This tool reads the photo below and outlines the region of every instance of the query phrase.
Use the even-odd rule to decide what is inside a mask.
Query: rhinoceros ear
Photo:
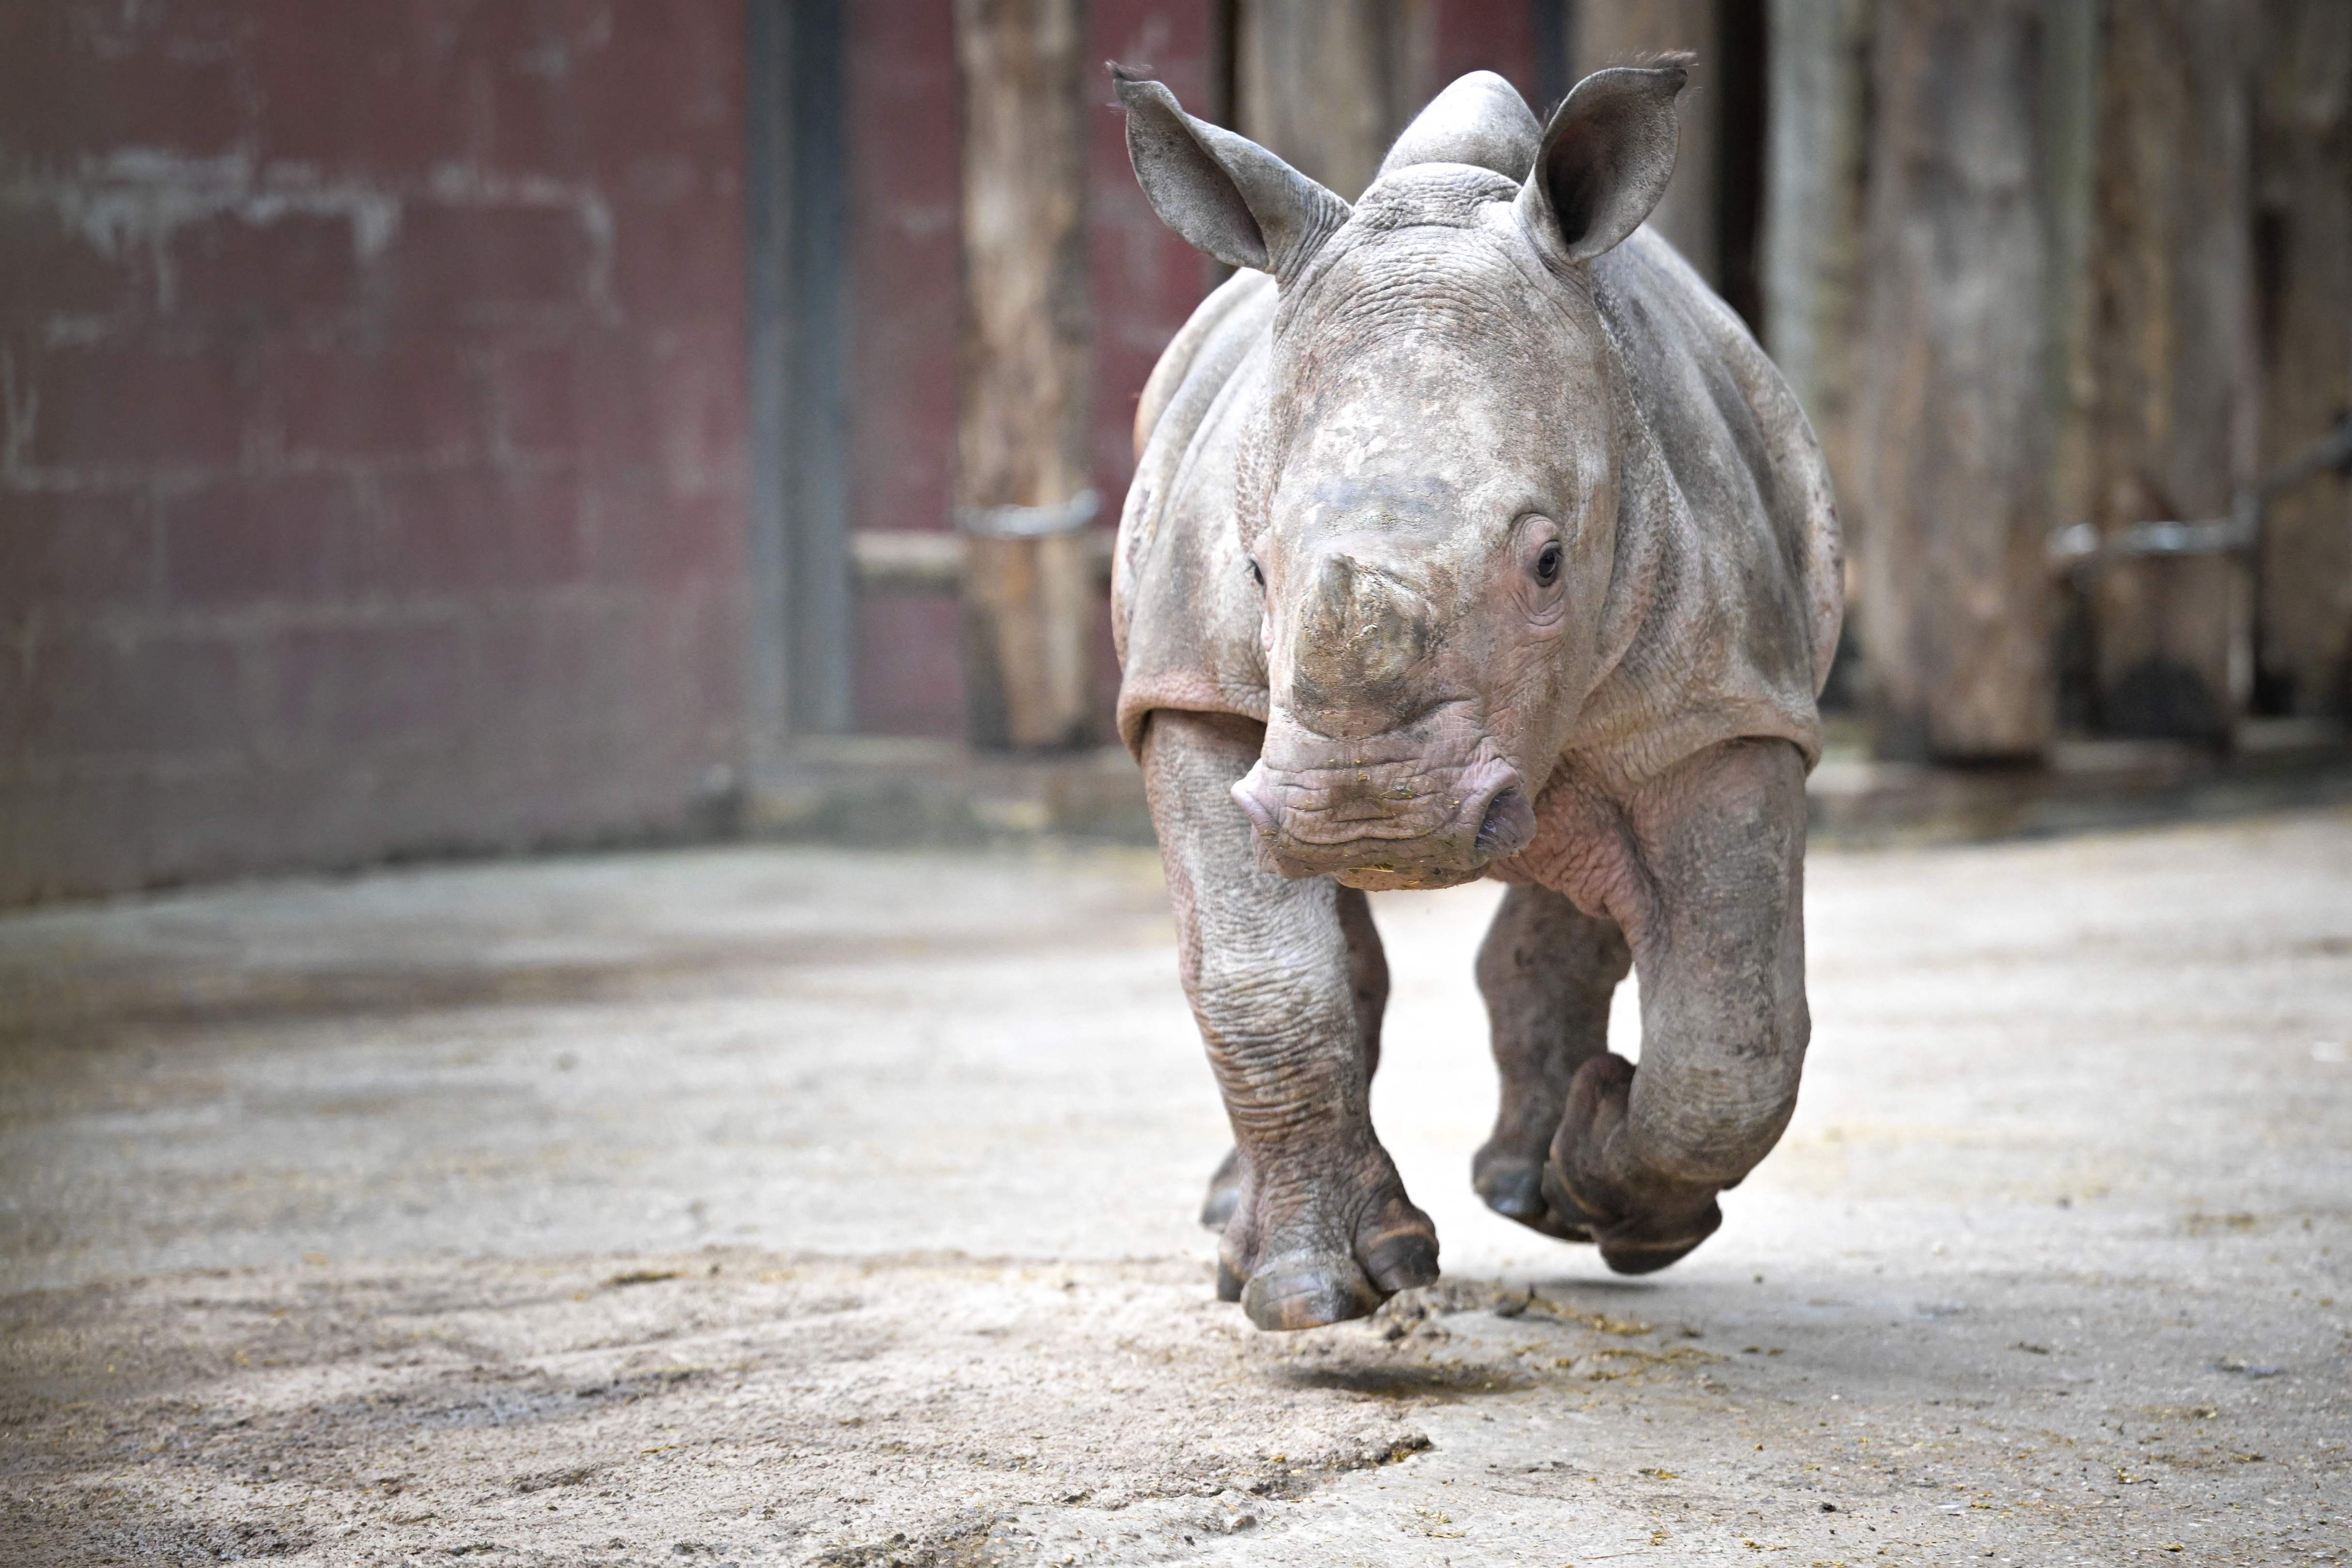
[[[1192,244],[1228,265],[1266,270],[1286,282],[1351,213],[1349,203],[1253,142],[1184,113],[1172,93],[1160,82],[1134,78],[1115,64],[1110,67],[1127,119],[1128,145],[1139,184],[1160,217]]]
[[[1686,57],[1668,57],[1650,67],[1608,68],[1587,77],[1567,96],[1546,126],[1537,160],[1517,198],[1517,210],[1529,233],[1551,259],[1564,263],[1584,262],[1612,248],[1640,226],[1664,194],[1675,164],[1678,137],[1675,101],[1686,79]]]

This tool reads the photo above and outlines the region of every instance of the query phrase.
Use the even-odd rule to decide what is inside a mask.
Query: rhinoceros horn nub
[[[1396,140],[1378,170],[1381,177],[1412,165],[1433,163],[1454,163],[1486,168],[1515,181],[1525,181],[1533,165],[1542,132],[1531,110],[1509,82],[1496,73],[1481,70],[1461,76],[1432,100]]]
[[[1326,735],[1385,727],[1417,709],[1411,688],[1412,671],[1429,657],[1434,643],[1431,610],[1417,594],[1393,577],[1339,552],[1325,557],[1299,619],[1290,673],[1289,705],[1295,716]]]

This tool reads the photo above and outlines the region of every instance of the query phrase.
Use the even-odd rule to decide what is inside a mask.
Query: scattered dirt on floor
[[[1422,1413],[1482,1394],[1603,1379],[1677,1377],[1719,1357],[1601,1316],[1518,1288],[1455,1280],[1395,1300],[1371,1321],[1300,1335],[1259,1335],[1213,1299],[1195,1265],[1044,1266],[942,1256],[842,1261],[714,1249],[612,1269],[609,1260],[438,1267],[381,1275],[324,1268],[192,1276],[15,1297],[6,1301],[0,1418],[13,1436],[5,1536],[11,1562],[178,1563],[289,1555],[362,1564],[477,1554],[510,1563],[632,1563],[684,1558],[923,1564],[1021,1561],[1022,1511],[1041,1503],[1084,1510],[1173,1547],[1253,1528],[1271,1500],[1294,1499],[1341,1474],[1391,1465],[1430,1447]],[[1513,1342],[1465,1350],[1445,1322],[1479,1311],[1510,1322]],[[651,1514],[677,1521],[677,1539],[648,1538]],[[180,1504],[194,1493],[209,1500],[200,1524]]]

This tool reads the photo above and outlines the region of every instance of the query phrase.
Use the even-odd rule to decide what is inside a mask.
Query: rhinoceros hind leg
[[[1198,1221],[1203,1228],[1214,1232],[1222,1232],[1231,1218],[1238,1204],[1243,1183],[1239,1147],[1230,1147],[1211,1177]],[[1227,1300],[1238,1300],[1238,1285],[1235,1295]]]
[[[1478,955],[1476,974],[1490,1018],[1492,1048],[1502,1084],[1495,1131],[1473,1159],[1473,1187],[1491,1209],[1544,1234],[1570,1241],[1590,1241],[1590,1232],[1547,1200],[1543,1172],[1578,1068],[1605,1049],[1611,996],[1632,965],[1627,943],[1615,922],[1586,915],[1564,896],[1547,888],[1515,885],[1504,899]]]

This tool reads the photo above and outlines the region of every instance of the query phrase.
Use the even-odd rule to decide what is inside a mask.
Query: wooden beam
[[[955,28],[963,83],[963,224],[966,321],[958,446],[957,520],[967,540],[963,582],[973,740],[982,744],[1042,751],[1087,743],[1097,727],[1092,650],[1099,602],[1087,554],[1090,330],[1084,214],[1083,30],[1079,0],[956,0]]]
[[[1812,4],[1778,4],[1769,8],[1766,199],[1761,265],[1765,344],[1809,416],[1831,468],[1850,562],[1866,550],[1854,436],[1860,396],[1866,84],[1872,8],[1867,0],[1819,0]]]
[[[1399,0],[1239,0],[1234,16],[1238,129],[1350,202],[1369,184],[1390,143],[1420,104],[1407,101],[1413,90]]]
[[[1913,760],[2036,760],[2047,751],[2054,721],[2048,629],[2047,218],[2040,197],[2036,62],[2042,40],[2038,0],[1885,0],[1878,6],[1872,67],[1876,108],[1864,241],[1869,291],[1858,448],[1868,530],[1860,608],[1883,752]]]
[[[2230,517],[2239,483],[2252,477],[2248,136],[2242,70],[2246,52],[2237,0],[2132,0],[2107,5],[2101,48],[2092,278],[2091,364],[2095,389],[2087,422],[2090,519],[2105,536],[2152,521],[2201,521]],[[2223,741],[2231,733],[2251,684],[2249,582],[2242,563],[2226,555],[2129,558],[2099,572],[2092,600],[2100,725],[2114,733]]]
[[[2265,36],[2256,89],[2260,306],[2263,375],[2261,443],[2265,471],[2292,458],[2352,407],[2352,7],[2338,0],[2264,0]],[[2265,521],[2259,590],[2259,668],[2267,705],[2288,712],[2352,716],[2352,480],[2321,473],[2273,499]]]
[[[1662,51],[1688,50],[1698,55],[1676,107],[1680,128],[1677,161],[1671,184],[1648,220],[1650,226],[1672,243],[1713,286],[1722,282],[1717,181],[1723,62],[1719,58],[1717,0],[1611,0],[1575,5],[1575,69],[1582,75],[1612,65],[1635,64]]]

